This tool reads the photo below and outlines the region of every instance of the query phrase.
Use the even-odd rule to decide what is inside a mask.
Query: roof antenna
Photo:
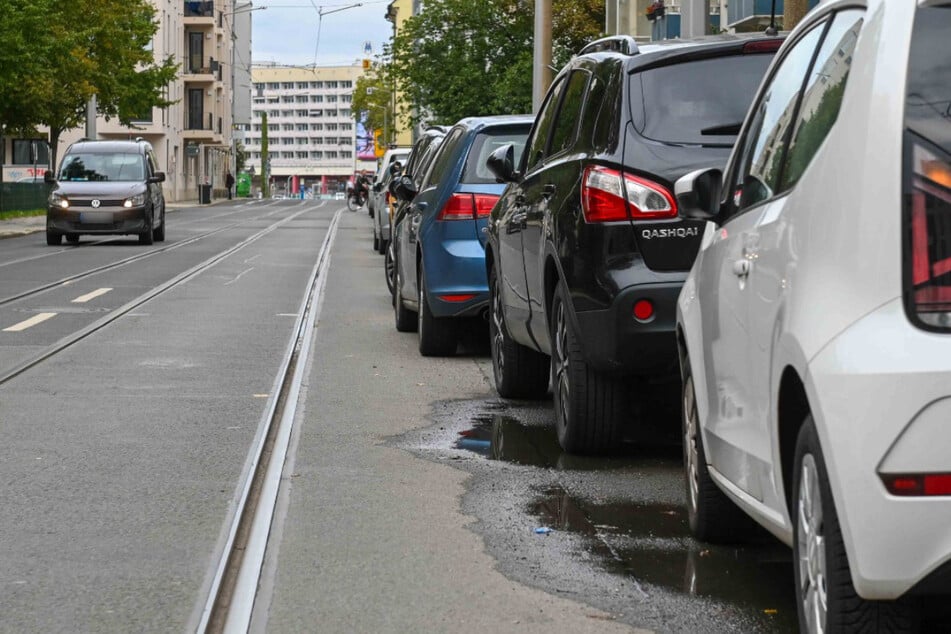
[[[772,0],[771,7],[770,25],[765,29],[765,35],[770,36],[776,36],[778,33],[775,23],[776,7],[776,0]]]

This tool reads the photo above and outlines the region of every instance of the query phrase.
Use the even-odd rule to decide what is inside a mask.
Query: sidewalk
[[[45,230],[45,216],[39,216],[23,217],[4,220],[0,220],[0,239],[23,236]],[[213,206],[218,203],[227,201],[229,199],[224,198],[222,199],[215,199],[208,205],[199,205],[198,200],[190,200],[167,203],[166,210],[169,214],[180,209],[201,206]]]

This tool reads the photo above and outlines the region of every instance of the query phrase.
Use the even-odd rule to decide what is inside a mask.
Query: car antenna
[[[776,36],[778,33],[775,23],[776,7],[776,0],[772,0],[771,7],[770,24],[765,31],[765,35],[770,36]]]

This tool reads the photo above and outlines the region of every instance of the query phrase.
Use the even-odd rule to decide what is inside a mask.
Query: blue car
[[[520,155],[534,119],[528,115],[465,118],[448,130],[431,164],[421,179],[401,178],[395,189],[396,196],[406,202],[394,224],[394,305],[396,328],[401,331],[418,330],[420,353],[424,356],[445,356],[454,354],[464,319],[484,317],[488,307],[488,288],[485,267],[485,229],[491,210],[505,188],[486,167],[486,160],[493,151],[508,144],[514,145],[516,155]]]

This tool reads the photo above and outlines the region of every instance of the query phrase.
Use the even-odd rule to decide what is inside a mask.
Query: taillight
[[[490,214],[492,209],[498,200],[499,196],[488,194],[454,193],[437,215],[437,220],[449,221],[454,220],[470,220],[480,218],[487,218]]]
[[[912,319],[927,328],[940,329],[951,329],[951,163],[920,144],[911,144],[911,159],[912,171],[910,189],[907,193],[905,203],[907,223],[905,293],[906,307]]]
[[[924,474],[882,475],[880,476],[886,488],[892,495],[909,497],[920,496],[946,496],[951,495],[951,474],[943,473]]]
[[[781,39],[765,39],[763,40],[756,40],[745,43],[742,50],[746,54],[754,53],[773,52],[777,51],[781,47],[783,40]]]
[[[584,173],[582,187],[582,208],[586,221],[593,223],[626,220],[648,220],[677,217],[676,203],[672,195],[664,186],[647,179],[622,173],[616,170],[600,166],[589,166]]]

